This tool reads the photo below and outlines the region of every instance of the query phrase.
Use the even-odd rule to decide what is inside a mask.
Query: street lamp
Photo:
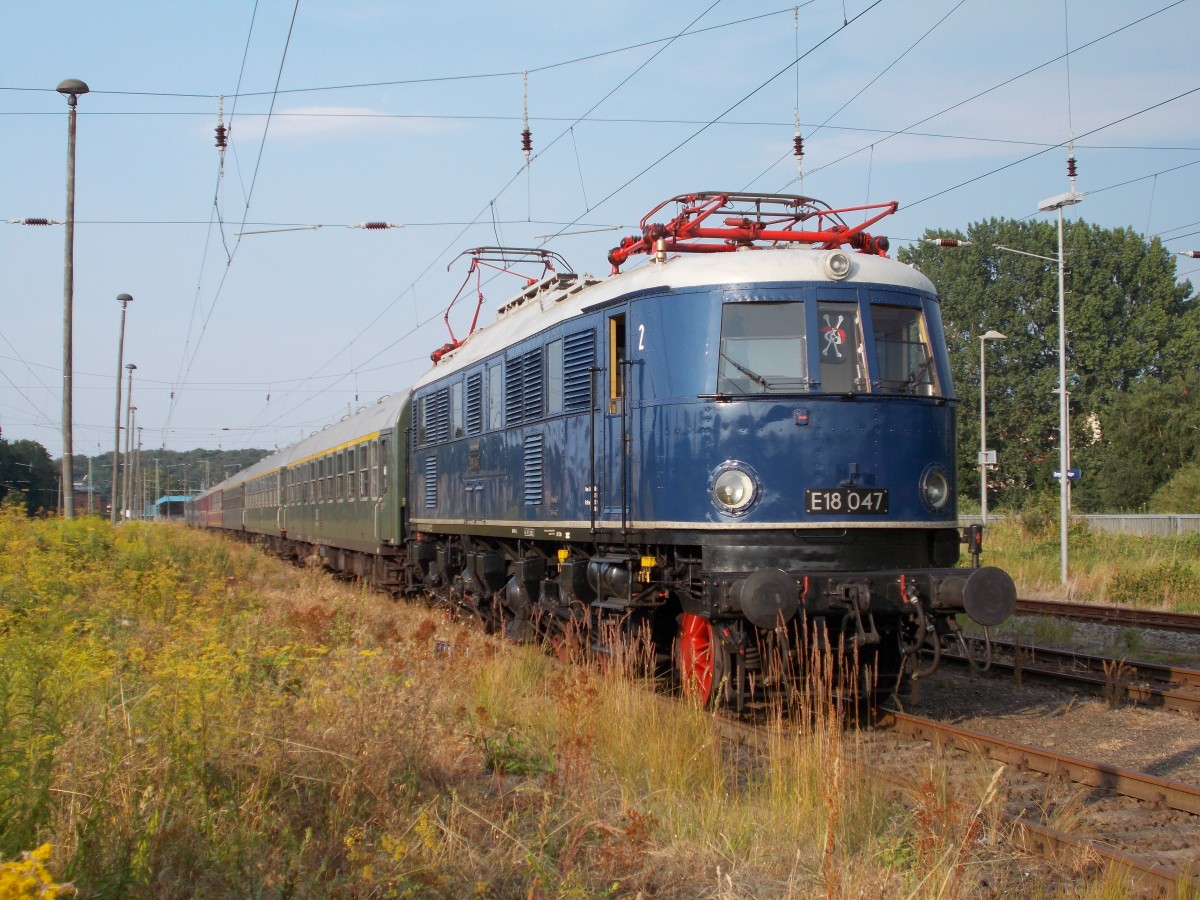
[[[134,483],[136,494],[136,508],[139,519],[143,518],[145,506],[145,488],[141,462],[142,436],[143,427],[137,424],[134,418],[135,428],[137,436],[134,467],[135,479]]]
[[[995,452],[989,460],[986,444],[986,381],[984,348],[988,340],[1004,340],[1006,336],[995,330],[989,330],[980,337],[981,346],[980,355],[980,447],[979,462],[981,474],[981,507],[982,523],[986,525],[988,516],[987,473],[989,465],[994,465]]]
[[[124,517],[124,512],[128,507],[128,497],[130,485],[130,474],[129,470],[131,457],[131,448],[132,423],[131,419],[133,407],[131,402],[133,373],[137,368],[136,364],[130,363],[125,366],[128,373],[128,384],[126,406],[127,415],[126,428],[126,439],[125,460],[123,470],[123,484],[121,496],[122,510],[122,517]]]
[[[1066,390],[1065,289],[1063,207],[1080,203],[1084,195],[1073,190],[1038,202],[1038,209],[1043,212],[1058,211],[1058,278],[1059,300],[1058,306],[1059,328],[1058,343],[1059,375],[1060,464],[1059,469],[1060,491],[1060,538],[1061,582],[1065,588],[1068,581],[1068,521],[1070,504],[1069,449],[1069,414],[1068,395]]]
[[[125,487],[127,498],[126,510],[131,521],[134,517],[136,502],[137,479],[135,442],[133,436],[136,431],[136,406],[130,406],[128,410],[129,420],[129,427],[127,435],[127,457],[125,471]]]
[[[122,366],[123,360],[123,346],[127,305],[133,300],[132,296],[126,293],[117,295],[117,301],[121,303],[121,311],[116,389],[116,405],[114,431],[114,442],[112,476],[110,521],[116,524],[118,516],[118,477],[120,462],[120,427]]]
[[[73,251],[75,188],[76,108],[79,96],[90,91],[86,83],[77,79],[68,79],[61,82],[55,89],[67,98],[69,110],[68,117],[68,147],[67,160],[65,242],[63,337],[63,385],[61,478],[63,485],[63,513],[65,518],[74,518],[73,439],[72,425],[73,411],[72,359],[73,336]]]
[[[1058,352],[1059,366],[1059,386],[1056,392],[1059,396],[1060,426],[1060,539],[1061,583],[1067,585],[1068,560],[1067,539],[1069,504],[1069,459],[1068,396],[1065,383],[1065,282],[1063,238],[1062,207],[1082,202],[1083,194],[1072,191],[1040,202],[1039,211],[1057,210],[1059,215],[1058,228],[1058,255],[1053,258],[996,244],[990,246],[996,249],[1057,264],[1059,273],[1059,306],[1058,310],[1059,330]],[[958,247],[971,245],[969,241],[955,238],[927,238],[924,242],[935,246]]]

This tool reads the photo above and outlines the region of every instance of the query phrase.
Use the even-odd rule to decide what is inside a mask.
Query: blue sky
[[[137,365],[133,394],[144,448],[283,446],[416,379],[446,337],[442,314],[466,274],[458,252],[482,244],[548,245],[581,272],[607,274],[605,254],[657,202],[691,190],[801,192],[841,207],[897,199],[902,209],[878,228],[896,247],[932,229],[962,229],[981,218],[1036,216],[1037,201],[1068,190],[1064,144],[1074,132],[1083,202],[1068,215],[1162,237],[1171,251],[1200,249],[1200,78],[1194,66],[1198,1],[1135,3],[1112,0],[817,0],[799,5],[751,0],[577,3],[390,2],[367,0],[205,0],[72,4],[5,0],[0,35],[0,426],[6,439],[32,438],[60,453],[64,228],[2,224],[26,217],[65,218],[66,101],[53,90],[63,78],[83,78],[93,91],[79,100],[75,253],[75,453],[112,450],[119,293],[130,293],[124,358]],[[231,137],[222,178],[213,138],[220,94]],[[525,72],[534,152],[528,168],[520,149]],[[500,279],[488,287],[483,321],[519,284]],[[791,152],[796,109],[806,143],[802,184]],[[346,227],[380,219],[406,226],[376,232]],[[452,320],[461,337],[473,305],[460,303]],[[1196,279],[1197,261],[1179,259],[1179,275]]]

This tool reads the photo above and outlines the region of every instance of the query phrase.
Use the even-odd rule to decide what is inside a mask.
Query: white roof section
[[[372,438],[396,425],[410,392],[406,390],[381,399],[371,406],[361,408],[356,412],[293,444],[264,458],[253,465],[236,473],[213,487],[207,493],[227,489],[289,465],[296,465],[310,458]]]
[[[748,249],[743,251],[676,255],[661,263],[649,261],[639,267],[599,281],[585,275],[570,283],[555,275],[527,289],[499,309],[496,321],[477,330],[415,383],[415,389],[471,365],[560,322],[579,316],[585,310],[628,295],[658,288],[676,289],[707,286],[799,282],[887,285],[907,288],[937,296],[933,284],[919,270],[890,258],[844,251],[791,246],[783,248]],[[822,264],[830,253],[841,253],[851,260],[850,274],[839,282],[831,278]]]

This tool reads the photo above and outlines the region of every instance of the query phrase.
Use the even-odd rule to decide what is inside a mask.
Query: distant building
[[[160,498],[155,505],[155,518],[169,520],[183,520],[185,516],[185,503],[192,498],[187,495],[168,495]]]
[[[74,499],[74,507],[76,515],[96,515],[107,516],[109,508],[105,498],[100,490],[83,483],[76,482],[73,487]]]

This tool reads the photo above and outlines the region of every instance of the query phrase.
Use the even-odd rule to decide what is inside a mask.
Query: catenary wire
[[[572,123],[572,127],[580,122],[609,98],[654,59],[658,56],[673,43],[674,38],[663,47],[658,50],[648,59],[638,66],[615,87],[610,90],[598,101],[591,106],[585,113]],[[526,167],[522,166],[488,202],[484,209],[476,217],[472,224],[483,216],[483,212],[488,211],[494,212],[495,201],[506,192],[509,187],[517,180]],[[395,298],[376,316],[374,320],[354,337],[347,346],[352,347],[354,343],[388,311],[392,308],[407,291],[407,289]],[[676,37],[686,34],[690,28],[719,4],[723,0],[713,0],[715,1],[679,32]],[[410,285],[408,289],[415,289],[416,284],[429,270],[435,264],[452,248],[448,247],[442,251]],[[563,131],[534,156],[534,159],[538,158],[566,134],[570,133],[570,128]],[[348,348],[344,346],[317,371],[319,372],[334,359],[341,355]],[[414,331],[428,324],[429,319],[415,326]],[[309,402],[321,393],[319,392],[305,400],[303,405]],[[266,412],[265,408],[255,417],[255,421]],[[379,353],[385,352],[393,346],[395,346],[395,342]],[[370,358],[368,362],[378,357],[378,353]],[[293,393],[297,389],[293,388],[289,393]],[[576,217],[576,222],[583,216]],[[279,417],[271,421],[278,421]],[[285,415],[294,410],[289,410]],[[568,225],[563,227],[572,227]]]

